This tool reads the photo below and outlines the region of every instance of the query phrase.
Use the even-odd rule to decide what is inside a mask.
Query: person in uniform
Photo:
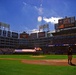
[[[68,49],[68,64],[72,64],[72,48],[70,46]]]

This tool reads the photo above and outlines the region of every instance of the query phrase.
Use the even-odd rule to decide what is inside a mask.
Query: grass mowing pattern
[[[38,59],[36,60],[41,59],[67,59],[67,55],[40,55],[45,57],[31,57],[34,55],[0,55],[0,58],[9,58],[22,59],[29,59],[27,60],[31,59],[29,60]]]
[[[76,75],[76,66],[54,66],[44,65],[40,65],[26,64],[22,63],[18,60],[0,60],[0,75]],[[14,55],[10,56],[12,55],[1,55],[0,58],[12,58],[25,59],[25,58],[29,59],[33,59],[35,58],[31,58],[30,55],[18,55],[12,56]],[[54,56],[52,56],[48,55],[44,55],[47,56],[41,59],[47,59],[45,58],[49,59],[53,58],[51,59],[55,58],[56,59],[57,57],[57,60],[59,56],[54,55],[56,56],[52,55]],[[67,57],[65,56],[64,56],[65,59]],[[38,59],[40,58],[36,58],[34,59]],[[61,59],[61,55],[60,58]],[[63,55],[62,57],[63,59]],[[76,57],[75,55],[74,57]]]
[[[10,58],[23,59],[31,59],[29,60],[38,59],[36,60],[41,59],[67,59],[67,55],[40,55],[45,57],[39,57],[41,58],[37,57],[31,57],[34,55],[0,55],[0,58]],[[76,55],[73,55],[73,58],[76,58]]]

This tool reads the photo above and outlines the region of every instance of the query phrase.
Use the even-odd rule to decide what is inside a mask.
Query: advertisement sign
[[[65,23],[64,28],[74,27],[75,25],[75,23],[70,23],[72,24],[66,24]]]
[[[63,24],[70,24],[71,23],[71,19],[70,18],[66,18],[63,20]]]
[[[28,38],[29,36],[29,34],[20,34],[20,38]]]
[[[62,24],[58,26],[58,29],[62,29],[65,28],[64,25],[65,24]]]
[[[38,35],[38,37],[45,37],[45,32],[39,32]]]
[[[30,36],[30,38],[37,38],[37,33],[31,33]]]

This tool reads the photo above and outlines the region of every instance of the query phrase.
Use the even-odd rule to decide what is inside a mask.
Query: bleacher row
[[[15,49],[11,48],[0,48],[0,54],[13,54],[13,53]]]
[[[61,37],[56,37],[53,39],[52,44],[56,45],[59,44],[59,45],[62,44],[75,44],[76,46],[76,36],[59,36]]]

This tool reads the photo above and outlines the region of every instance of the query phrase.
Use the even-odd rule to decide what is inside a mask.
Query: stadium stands
[[[12,54],[15,49],[33,49],[34,47],[38,47],[42,48],[42,53],[45,54],[66,54],[67,48],[69,46],[71,46],[73,49],[74,54],[76,54],[76,23],[75,19],[73,22],[75,23],[71,23],[71,21],[69,17],[70,22],[69,20],[70,23],[64,24],[66,23],[63,23],[64,27],[65,28],[60,28],[61,25],[60,24],[61,23],[58,23],[59,25],[55,26],[58,28],[55,28],[55,32],[51,33],[53,35],[48,37],[46,37],[42,34],[41,33],[39,38],[36,33],[32,34],[31,33],[29,38],[29,34],[28,34],[24,32],[24,33],[20,33],[20,34],[18,33],[9,31],[3,30],[0,29],[0,54]],[[64,20],[67,19],[68,21],[68,18],[64,18]],[[19,35],[21,34],[21,36]]]

